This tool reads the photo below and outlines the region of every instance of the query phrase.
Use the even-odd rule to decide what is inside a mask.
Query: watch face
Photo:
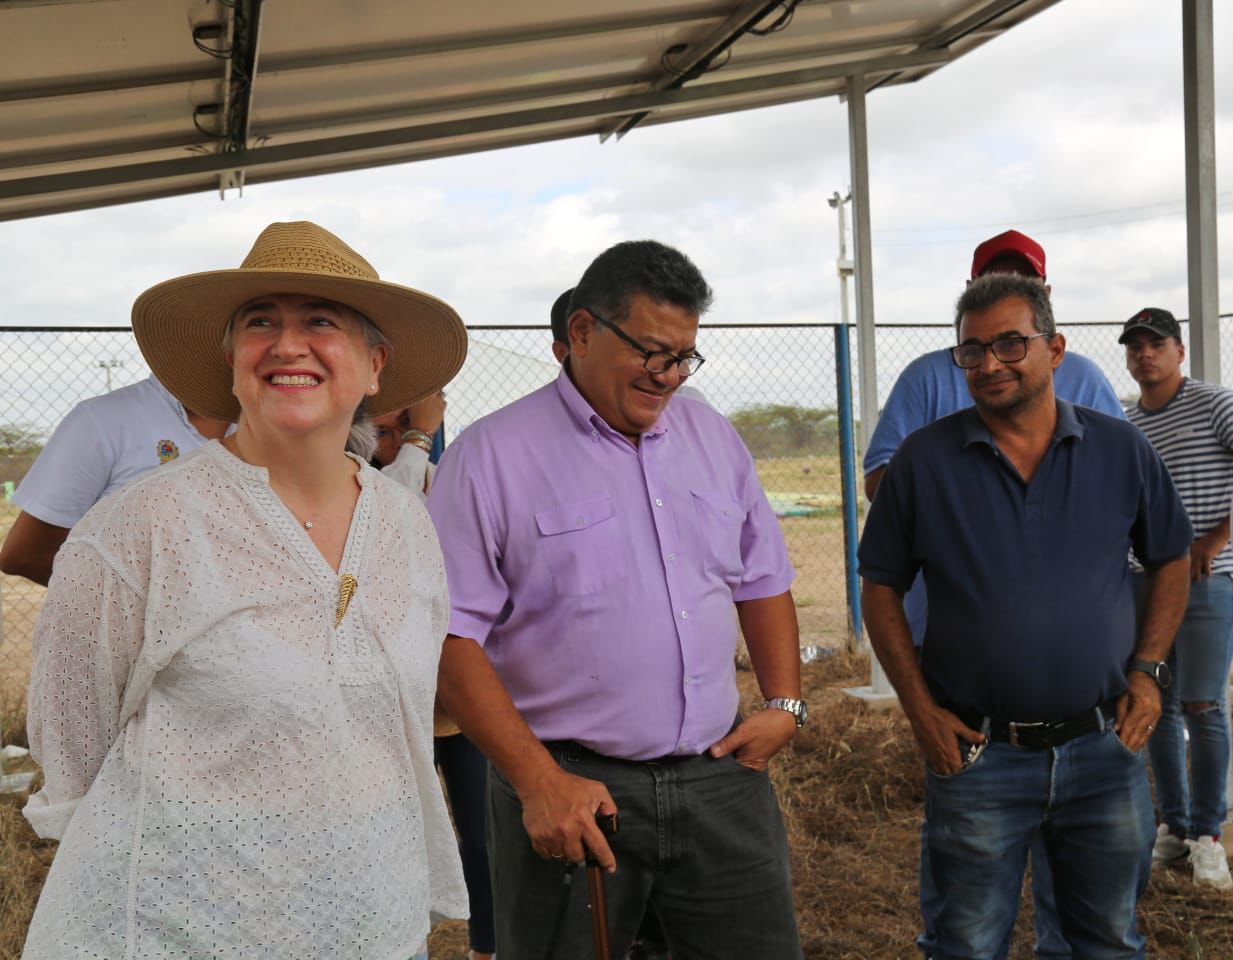
[[[1169,666],[1164,662],[1159,662],[1156,667],[1155,678],[1160,687],[1165,688],[1169,686],[1171,682],[1171,672]]]

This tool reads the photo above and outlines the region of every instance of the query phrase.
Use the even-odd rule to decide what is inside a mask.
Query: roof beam
[[[946,47],[976,31],[983,29],[1002,16],[1025,4],[1029,0],[990,0],[983,6],[954,24],[932,36],[926,42],[926,46],[935,49]]]
[[[262,123],[249,137],[274,138],[332,126],[341,127],[412,121],[419,117],[448,112],[454,113],[481,110],[538,99],[554,101],[601,94],[620,84],[652,83],[649,78],[603,76],[562,83],[523,88],[513,87],[470,96],[442,97],[364,111],[348,110]],[[0,163],[0,181],[5,170],[110,157],[116,154],[201,148],[197,134],[174,133],[137,141],[100,141],[75,149],[11,154]],[[878,43],[867,46],[819,51],[818,58],[841,56],[880,59],[896,54],[886,53],[887,43]],[[787,59],[785,54],[742,56],[742,69],[777,66]],[[797,95],[758,104],[749,109],[800,99]],[[944,61],[932,60],[918,69],[929,69]],[[642,123],[656,123],[652,116]]]
[[[262,0],[235,0],[227,85],[224,103],[223,140],[222,151],[236,152],[247,149],[251,119],[251,106],[257,71],[261,10]]]
[[[391,62],[445,54],[479,51],[494,47],[534,44],[556,40],[577,39],[715,19],[714,15],[702,10],[677,10],[670,12],[652,12],[641,16],[561,24],[519,31],[442,38],[360,49],[328,51],[264,58],[262,68],[267,74],[305,71],[360,63]],[[119,75],[81,82],[58,83],[35,88],[0,89],[0,102],[19,100],[23,101],[88,94],[107,94],[148,87],[217,80],[213,66],[196,66],[135,78]],[[98,0],[55,0],[59,2],[102,2]]]
[[[766,17],[769,12],[780,4],[781,0],[742,0],[736,10],[698,42],[688,45],[679,62],[670,69],[666,69],[651,84],[649,92],[679,89],[687,82],[702,74],[717,55],[730,48],[738,38]],[[601,143],[614,133],[620,138],[646,117],[646,111],[623,119],[600,135]]]
[[[266,66],[267,72],[297,71],[338,65],[407,59],[445,54],[473,52],[494,47],[533,44],[558,40],[579,39],[717,19],[708,8],[648,12],[638,16],[576,22],[568,22],[519,30],[438,38],[361,50],[310,53],[269,59]]]
[[[249,169],[317,157],[344,155],[501,131],[571,122],[597,120],[692,103],[703,103],[747,94],[807,86],[847,76],[858,69],[870,75],[944,63],[950,59],[948,51],[930,51],[853,63],[839,64],[612,98],[601,97],[578,103],[488,115],[350,135],[169,160],[107,167],[0,181],[0,200],[70,191],[212,173],[242,167]]]
[[[223,104],[220,150],[224,155],[235,155],[248,149],[251,121],[251,108],[257,72],[261,8],[263,0],[234,0],[226,88]],[[219,183],[220,193],[229,188],[243,189],[244,171],[242,167],[235,167],[220,174]]]
[[[987,29],[997,19],[1030,1],[1031,0],[988,0],[982,7],[948,27],[920,41],[920,49],[948,49],[953,43]],[[870,92],[879,87],[892,83],[897,79],[897,75],[891,74],[868,86],[866,92]],[[1050,4],[1058,0],[1049,0]]]
[[[559,100],[611,90],[615,87],[654,83],[653,77],[623,76],[590,77],[575,81],[530,87],[508,87],[474,95],[415,100],[402,105],[385,107],[364,111],[349,110],[328,114],[312,114],[304,117],[263,123],[256,132],[260,137],[271,137],[333,125],[345,126],[406,120],[442,112],[461,112],[538,99]],[[820,60],[843,57],[850,71],[852,58],[877,58],[898,55],[903,44],[889,44],[884,41],[863,46],[820,50],[811,58]],[[779,66],[787,60],[800,61],[799,55],[782,53],[741,57],[742,70]]]

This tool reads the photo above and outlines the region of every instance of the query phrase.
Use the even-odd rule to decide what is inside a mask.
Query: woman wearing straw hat
[[[432,715],[437,663],[448,611],[441,554],[427,515],[413,495],[343,449],[360,407],[381,415],[439,391],[463,363],[467,334],[452,309],[427,294],[381,281],[366,261],[330,233],[309,223],[267,227],[239,269],[189,275],[148,289],[133,306],[133,329],[151,370],[186,407],[238,425],[236,431],[103,500],[74,528],[58,558],[36,637],[29,710],[31,744],[47,778],[24,812],[38,834],[61,841],[28,935],[25,957],[368,957],[401,960],[424,948],[431,912],[465,917],[466,898],[453,837],[432,763]]]

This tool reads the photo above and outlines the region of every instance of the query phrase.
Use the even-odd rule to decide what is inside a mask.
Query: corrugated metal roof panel
[[[638,123],[658,123],[842,93],[849,73],[864,73],[870,86],[914,81],[1058,0],[803,0],[780,31],[758,35],[781,16],[787,5],[761,0],[690,2],[531,0],[472,0],[468,2],[369,0],[327,3],[322,0],[8,0],[0,9],[0,220],[217,188],[238,176],[258,182],[576,136],[624,133]]]

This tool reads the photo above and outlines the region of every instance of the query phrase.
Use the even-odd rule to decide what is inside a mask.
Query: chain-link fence
[[[802,644],[841,645],[848,631],[844,586],[843,523],[839,473],[834,330],[828,326],[706,327],[699,334],[699,349],[709,358],[701,373],[690,381],[711,404],[733,420],[756,457],[763,483],[780,517],[799,576],[794,591],[801,608]],[[78,401],[142,380],[149,372],[128,329],[8,329],[0,334],[0,481],[10,495],[59,421]],[[469,358],[448,390],[447,440],[478,418],[550,381],[558,373],[547,328],[472,327]],[[0,718],[20,705],[28,675],[31,634],[45,591],[18,577],[0,577]],[[0,495],[0,539],[18,513],[17,506]]]
[[[703,371],[691,382],[713,406],[732,420],[756,457],[764,486],[780,518],[799,577],[793,590],[799,605],[803,644],[839,645],[848,633],[844,569],[843,514],[839,464],[834,327],[827,326],[703,326],[698,347],[708,358]],[[130,332],[123,328],[0,328],[0,483],[9,495],[61,418],[80,400],[141,380],[149,374]],[[471,422],[549,381],[557,373],[546,328],[472,327],[469,360],[449,389],[448,438]],[[31,634],[44,590],[16,577],[0,577],[0,719],[21,701],[29,667]],[[954,344],[951,326],[892,326],[877,328],[878,396],[884,399],[904,366],[920,354]],[[1118,395],[1126,399],[1138,393],[1124,366],[1118,324],[1065,325],[1069,348],[1090,357],[1106,373]],[[1233,382],[1233,331],[1222,317],[1224,383]],[[0,494],[0,538],[17,514],[17,507]]]
[[[903,369],[911,360],[926,352],[955,345],[954,327],[947,325],[890,324],[878,326],[875,347],[878,372],[878,402],[884,402],[888,392]],[[1067,338],[1067,351],[1080,353],[1097,364],[1109,380],[1117,396],[1127,401],[1138,396],[1138,388],[1126,369],[1124,348],[1116,342],[1123,326],[1119,323],[1078,323],[1074,324],[1059,324],[1058,328]],[[1221,314],[1221,384],[1233,384],[1233,314]],[[1182,319],[1183,339],[1189,344],[1188,320]],[[1183,372],[1189,373],[1189,356],[1183,364]]]

